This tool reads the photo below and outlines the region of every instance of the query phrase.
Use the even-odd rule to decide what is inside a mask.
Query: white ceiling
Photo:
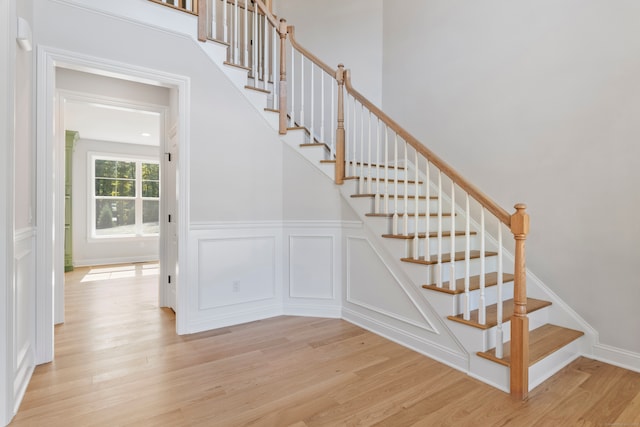
[[[99,140],[126,143],[131,143],[147,145],[159,145],[160,139],[160,113],[105,104],[66,100],[64,108],[64,121],[65,129],[79,132],[79,136],[83,139]]]

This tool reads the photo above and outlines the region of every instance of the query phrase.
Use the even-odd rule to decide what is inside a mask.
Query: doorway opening
[[[178,165],[179,154],[186,150],[187,137],[182,127],[188,127],[187,98],[188,79],[110,62],[42,49],[39,63],[38,110],[38,143],[37,214],[38,222],[37,249],[39,268],[37,274],[36,364],[45,363],[53,359],[53,325],[64,321],[65,225],[69,227],[72,242],[75,229],[83,232],[83,245],[93,244],[94,253],[79,247],[84,258],[77,265],[125,263],[159,260],[158,306],[172,308],[176,313],[176,332],[181,333],[179,282],[187,268],[178,269],[178,265],[186,259],[186,228],[179,218],[187,218],[186,181],[178,181],[178,172],[184,168]],[[76,192],[72,184],[70,209],[65,209],[65,160],[66,130],[75,130],[67,122],[65,106],[88,105],[109,115],[127,114],[153,116],[159,124],[155,131],[138,130],[138,138],[150,138],[157,134],[158,144],[146,147],[153,152],[151,156],[130,151],[133,146],[140,148],[143,144],[79,132],[82,163],[78,173],[85,191]],[[117,257],[101,251],[109,245],[120,248]],[[126,148],[122,154],[106,148],[108,142]],[[125,128],[125,120],[121,119],[110,125],[112,131]],[[155,254],[125,251],[155,248]],[[177,196],[179,185],[185,185],[180,201]],[[179,239],[184,243],[179,257],[177,243]],[[84,215],[73,215],[78,207],[85,211]],[[71,213],[71,222],[66,221],[67,212]],[[129,124],[140,124],[141,120],[134,120]]]

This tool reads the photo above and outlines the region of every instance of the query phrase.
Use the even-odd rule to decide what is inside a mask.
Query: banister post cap
[[[511,217],[511,229],[512,233],[516,236],[522,236],[526,237],[529,232],[530,224],[529,215],[525,212],[526,208],[526,204],[520,203],[513,207],[517,210]]]

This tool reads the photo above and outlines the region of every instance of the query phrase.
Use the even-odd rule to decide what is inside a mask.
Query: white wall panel
[[[35,254],[34,250],[35,244],[34,230],[30,227],[17,231],[14,243],[14,314],[15,318],[14,325],[14,370],[13,391],[16,398],[16,402],[20,402],[26,389],[35,365]]]
[[[245,237],[203,239],[198,242],[198,270],[199,310],[203,310],[275,298],[276,294],[276,256],[275,252],[276,242],[275,236],[249,236]]]
[[[436,332],[429,319],[396,276],[392,272],[366,238],[350,236],[347,238],[346,271],[347,301],[351,303],[395,319],[427,330],[431,332]]]
[[[289,235],[289,297],[296,298],[331,299],[335,298],[334,265],[334,252],[335,240],[333,236],[299,236]]]

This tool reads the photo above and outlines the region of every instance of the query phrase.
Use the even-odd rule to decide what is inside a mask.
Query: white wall
[[[99,239],[91,238],[90,223],[88,217],[90,210],[88,195],[92,188],[92,173],[89,158],[90,153],[142,156],[149,159],[159,159],[159,146],[144,146],[133,144],[82,139],[81,135],[73,150],[72,195],[72,224],[73,246],[73,266],[84,266],[157,260],[159,256],[159,237],[141,237],[133,239]]]
[[[527,202],[531,216],[531,232],[527,245],[527,267],[585,319],[600,333],[600,355],[614,357],[617,348],[640,353],[640,324],[634,314],[640,297],[636,269],[640,224],[635,217],[640,206],[638,165],[640,124],[640,42],[637,36],[640,4],[632,0],[614,2],[565,0],[561,1],[513,2],[454,0],[402,0],[384,3],[384,40],[383,95],[385,111],[507,209],[517,202]]]
[[[287,24],[296,26],[296,40],[330,66],[336,70],[339,63],[344,63],[345,67],[352,71],[352,82],[355,88],[375,104],[380,106],[382,101],[382,20],[383,0],[352,0],[348,1],[338,0],[313,1],[309,0],[274,0],[273,5],[275,14],[279,17],[287,19]]]

